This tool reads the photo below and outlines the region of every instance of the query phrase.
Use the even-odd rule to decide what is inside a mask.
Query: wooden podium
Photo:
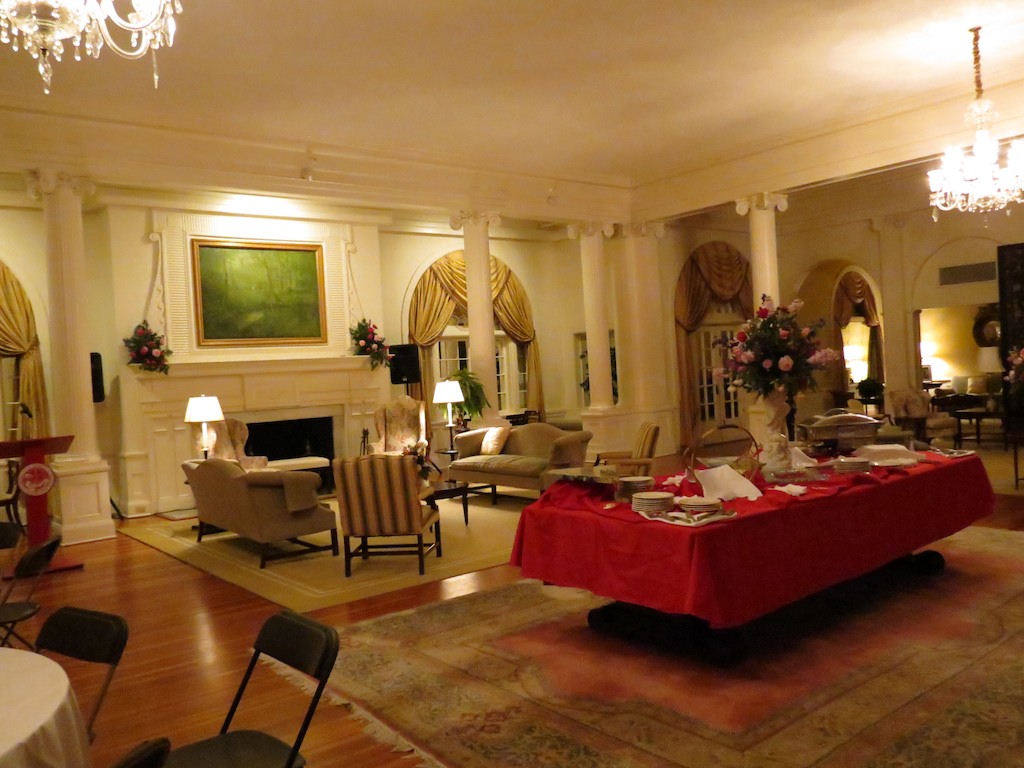
[[[47,496],[55,481],[54,471],[44,462],[47,455],[66,453],[74,438],[72,435],[66,435],[14,441],[0,441],[0,459],[11,458],[20,458],[21,466],[18,477],[18,485],[24,497],[27,521],[27,531],[29,546],[35,546],[49,540],[51,533]]]

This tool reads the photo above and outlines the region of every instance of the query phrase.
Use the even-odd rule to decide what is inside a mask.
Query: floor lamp
[[[217,396],[201,396],[189,398],[184,421],[188,423],[201,423],[202,427],[201,445],[205,460],[213,446],[210,440],[210,434],[208,428],[208,422],[224,421],[224,416]]]
[[[436,382],[433,398],[433,403],[439,405],[443,404],[447,406],[447,425],[450,435],[450,448],[454,452],[454,440],[453,433],[454,425],[452,404],[457,403],[464,402],[464,396],[459,382],[450,380]]]

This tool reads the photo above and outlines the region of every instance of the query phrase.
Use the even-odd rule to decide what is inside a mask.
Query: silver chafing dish
[[[866,415],[849,412],[843,409],[833,409],[822,415],[816,416],[797,424],[798,436],[808,444],[823,444],[840,452],[850,451],[860,446],[875,442],[876,435],[883,421]]]

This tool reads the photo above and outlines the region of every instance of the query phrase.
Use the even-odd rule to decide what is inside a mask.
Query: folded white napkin
[[[798,447],[791,447],[790,451],[792,459],[792,467],[797,468],[808,467],[817,465],[817,462],[812,458],[807,455]]]
[[[897,444],[871,444],[861,446],[854,450],[853,455],[871,460],[876,460],[898,458],[921,458],[918,454],[903,445]]]
[[[745,498],[752,501],[763,495],[752,483],[731,467],[727,465],[702,470],[695,470],[695,475],[703,490],[703,496],[716,497],[724,501],[737,498]]]
[[[670,486],[676,486],[680,485],[684,478],[684,475],[676,475],[669,477],[665,478],[661,485]]]
[[[804,486],[793,484],[789,484],[784,486],[773,486],[773,489],[787,494],[793,496],[800,496],[806,494],[808,489]]]

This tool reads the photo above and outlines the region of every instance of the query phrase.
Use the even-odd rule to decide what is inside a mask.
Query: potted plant
[[[462,368],[449,376],[448,380],[458,381],[465,401],[453,404],[453,410],[456,414],[458,423],[462,426],[474,416],[481,416],[484,408],[490,406],[483,385],[475,375],[467,369]]]
[[[858,394],[858,399],[865,401],[872,401],[882,397],[884,390],[884,384],[876,379],[872,378],[866,378],[856,385],[856,389]]]

